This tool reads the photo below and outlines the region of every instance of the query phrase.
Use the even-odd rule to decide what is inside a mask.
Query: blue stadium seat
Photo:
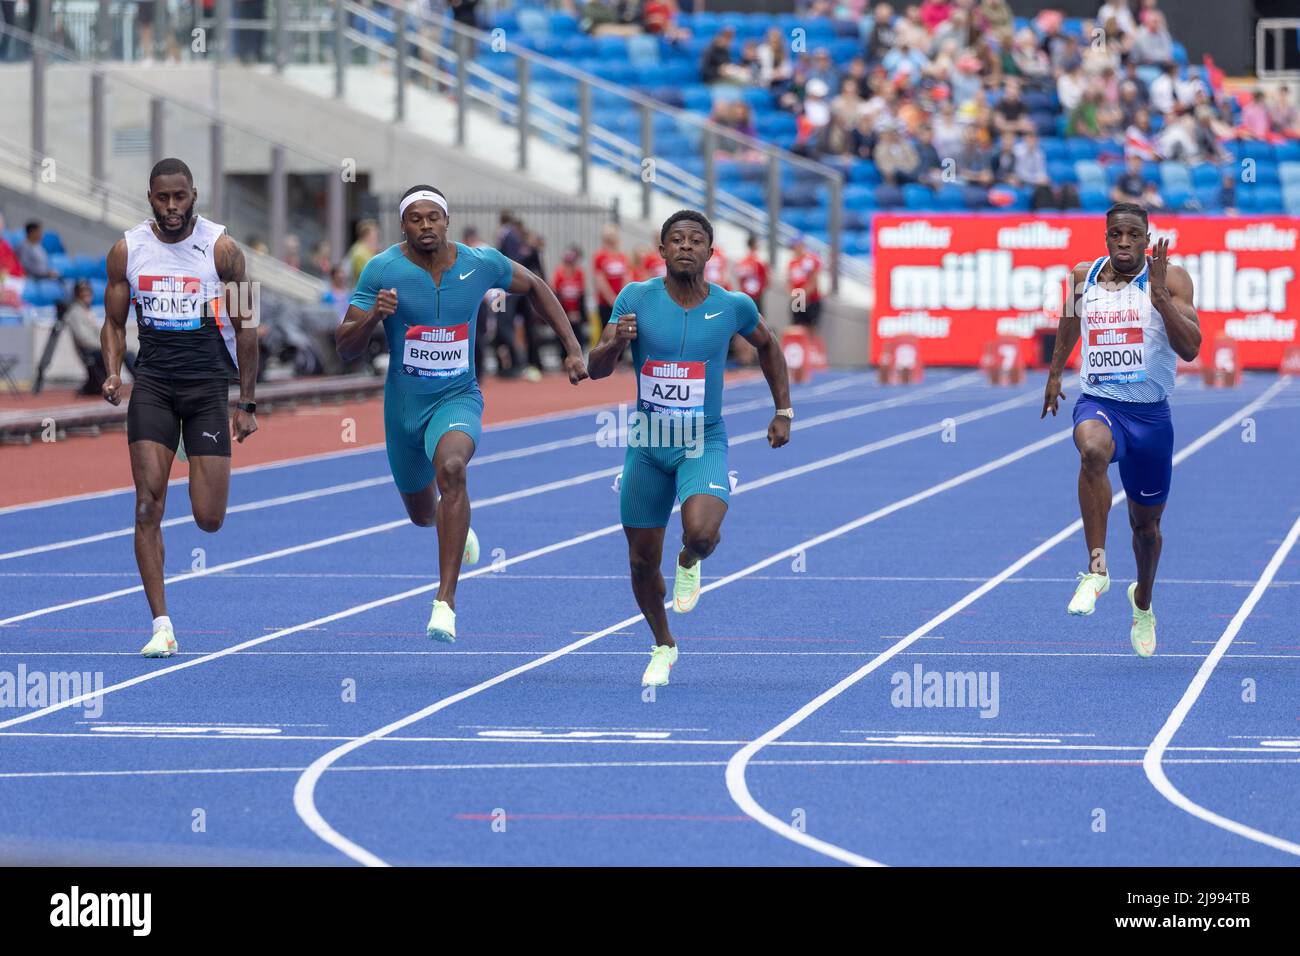
[[[980,210],[988,207],[988,190],[984,187],[972,184],[968,184],[963,187],[964,191],[964,200],[967,208],[971,210]]]
[[[42,236],[42,246],[49,254],[63,254],[66,250],[59,234],[54,231],[45,231]]]
[[[1243,183],[1237,186],[1237,201],[1242,211],[1250,212],[1269,213],[1281,212],[1283,208],[1283,202],[1281,189],[1275,186]]]
[[[1287,216],[1300,217],[1300,190],[1295,190],[1284,194],[1283,201],[1284,210]]]
[[[559,34],[571,34],[578,32],[578,23],[577,19],[573,14],[561,12],[553,12],[550,16],[550,28],[552,33]]]
[[[1105,211],[1110,205],[1107,192],[1103,189],[1089,185],[1081,185],[1079,191],[1081,204],[1083,209],[1090,212]]]
[[[935,194],[935,208],[945,211],[964,211],[966,203],[965,188],[957,183],[942,184]]]
[[[1221,200],[1221,191],[1217,184],[1213,186],[1196,186],[1194,190],[1195,195],[1204,212],[1217,212],[1222,209]]]
[[[793,207],[814,207],[818,205],[818,198],[817,187],[806,185],[798,185],[784,192],[783,199],[784,204]]]
[[[1192,183],[1190,171],[1184,163],[1167,161],[1159,164],[1161,185],[1164,190],[1179,189],[1190,190]]]
[[[1174,210],[1182,210],[1194,195],[1189,187],[1185,186],[1176,186],[1162,188],[1162,197],[1167,208]]]
[[[1257,183],[1272,185],[1279,185],[1280,181],[1279,164],[1272,160],[1263,160],[1259,160],[1254,172]]]
[[[1103,188],[1108,185],[1106,173],[1099,163],[1094,160],[1079,159],[1075,161],[1074,166],[1079,187],[1089,186]]]
[[[1172,42],[1173,57],[1175,62],[1181,67],[1186,67],[1189,61],[1187,52],[1183,43],[1176,41]]]
[[[761,184],[746,182],[739,182],[726,188],[727,192],[731,193],[736,199],[762,209],[766,207],[764,190]]]
[[[1291,185],[1300,186],[1300,161],[1284,161],[1279,164],[1279,180],[1284,188]]]
[[[685,102],[685,108],[693,112],[708,114],[712,108],[713,98],[712,93],[706,85],[686,86],[683,91]]]
[[[550,19],[543,11],[529,8],[517,10],[516,19],[518,30],[525,34],[546,35],[550,33]]]
[[[882,184],[875,187],[876,205],[881,208],[895,208],[903,205],[904,199],[902,191],[896,186]]]
[[[1070,158],[1068,149],[1065,141],[1059,138],[1053,137],[1042,138],[1041,143],[1045,158],[1049,161],[1063,161]]]
[[[1274,161],[1274,150],[1272,144],[1263,141],[1243,140],[1237,143],[1237,152],[1238,158],[1249,158],[1254,159],[1258,162],[1263,160]]]
[[[937,208],[934,193],[926,186],[915,183],[909,183],[902,186],[903,202],[905,209],[923,211]]]
[[[1275,145],[1275,157],[1280,163],[1287,162],[1300,162],[1300,141],[1292,140],[1289,140]]]
[[[1203,163],[1191,168],[1191,176],[1194,187],[1198,189],[1211,187],[1218,188],[1221,178],[1221,173],[1213,164]]]
[[[1057,183],[1078,183],[1078,176],[1074,164],[1066,160],[1048,160],[1047,165],[1047,172],[1050,179]]]
[[[844,187],[842,191],[844,206],[851,209],[873,209],[878,207],[875,186],[850,183]]]
[[[1085,137],[1070,137],[1065,141],[1069,156],[1076,160],[1085,160],[1096,159],[1098,152],[1098,144],[1094,141]]]
[[[874,163],[869,160],[857,159],[851,164],[849,180],[854,183],[861,183],[875,185],[881,183],[881,177]]]

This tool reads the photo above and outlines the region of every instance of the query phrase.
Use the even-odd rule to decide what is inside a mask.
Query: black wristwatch
[[[241,402],[237,404],[237,408],[242,411],[252,414],[255,413],[256,407],[256,402]]]

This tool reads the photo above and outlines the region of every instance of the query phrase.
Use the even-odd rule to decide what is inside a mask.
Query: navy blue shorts
[[[1172,473],[1174,433],[1168,400],[1152,403],[1123,402],[1082,393],[1073,406],[1073,420],[1076,427],[1084,420],[1100,420],[1110,428],[1115,446],[1112,462],[1118,462],[1123,487],[1130,500],[1142,505],[1152,506],[1164,503],[1168,497]]]

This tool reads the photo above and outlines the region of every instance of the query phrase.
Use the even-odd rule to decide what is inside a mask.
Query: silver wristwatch
[[[776,409],[776,415],[785,417],[790,420],[794,419],[794,408],[785,408],[783,409]]]

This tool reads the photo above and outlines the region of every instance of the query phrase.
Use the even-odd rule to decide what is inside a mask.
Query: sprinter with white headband
[[[465,469],[480,440],[483,406],[474,363],[475,325],[480,302],[491,288],[529,295],[535,308],[555,330],[565,349],[564,367],[573,385],[588,377],[581,350],[559,301],[543,280],[490,247],[471,247],[447,240],[449,209],[445,196],[432,186],[418,185],[406,191],[397,210],[405,240],[377,255],[365,266],[347,312],[335,333],[339,355],[348,362],[363,353],[376,325],[382,322],[391,353],[385,390],[385,430],[389,465],[411,521],[421,527],[436,525],[439,545],[439,587],[426,631],[429,638],[448,643],[455,641],[455,592],[462,561],[472,565],[479,559],[479,544],[471,528]]]

